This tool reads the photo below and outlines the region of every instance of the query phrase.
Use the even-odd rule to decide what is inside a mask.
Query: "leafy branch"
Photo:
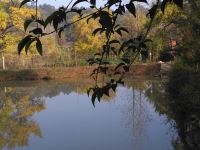
[[[137,37],[130,39],[126,41],[122,42],[116,39],[112,39],[113,35],[117,34],[120,36],[122,36],[124,32],[128,34],[128,30],[116,23],[118,18],[122,15],[124,15],[127,10],[136,18],[136,8],[134,2],[149,3],[145,0],[131,0],[126,4],[122,3],[122,0],[107,0],[106,4],[102,7],[98,8],[96,6],[96,0],[76,0],[72,0],[68,3],[67,7],[61,7],[50,15],[46,20],[42,20],[38,18],[37,13],[37,4],[38,0],[22,0],[20,7],[32,1],[36,1],[36,17],[33,16],[32,18],[25,21],[24,26],[25,32],[31,23],[36,22],[38,27],[30,31],[29,30],[29,35],[22,39],[18,47],[19,55],[24,48],[27,53],[29,48],[32,43],[36,42],[36,47],[39,53],[42,55],[42,44],[39,38],[56,32],[60,36],[63,31],[68,27],[86,18],[88,23],[91,19],[98,20],[101,27],[94,30],[92,35],[100,34],[104,34],[106,38],[106,41],[102,48],[101,52],[95,54],[93,58],[89,59],[88,62],[91,65],[95,65],[97,66],[93,71],[91,75],[95,82],[94,86],[87,91],[88,95],[92,94],[91,99],[94,106],[97,98],[99,102],[104,94],[105,95],[109,96],[110,90],[116,91],[118,84],[123,84],[123,78],[126,72],[129,72],[130,67],[140,53],[148,58],[147,43],[151,41],[147,36],[151,29],[153,21],[159,8],[163,13],[167,4],[172,2],[181,8],[183,5],[183,0],[157,0],[156,4],[151,7],[147,15],[151,18],[145,34],[142,34]],[[107,59],[112,51],[116,56],[121,56],[121,62],[112,71],[112,75],[117,77],[114,79],[110,79],[110,81],[106,83],[101,86],[99,84],[99,77],[101,73],[103,76],[107,75],[108,70],[111,69],[110,64],[106,59]],[[83,13],[84,8],[77,8],[76,6],[83,2],[90,3],[90,8],[96,10],[90,14],[84,16]],[[68,13],[73,13],[75,12],[80,16],[77,20],[66,24],[66,17]],[[47,33],[43,32],[47,26],[53,24],[54,31]],[[60,25],[65,21],[65,25]],[[118,45],[118,49],[115,45]],[[69,9],[70,5],[72,7]]]

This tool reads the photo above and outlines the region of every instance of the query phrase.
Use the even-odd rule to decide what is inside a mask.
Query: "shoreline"
[[[81,67],[53,68],[35,69],[15,70],[1,70],[0,73],[0,82],[9,81],[22,81],[41,80],[62,80],[83,78],[89,78],[89,76],[92,71],[95,67],[96,66],[83,66],[85,67]],[[130,71],[125,75],[130,78],[151,77],[157,77],[160,75],[161,71],[161,64],[159,63],[154,63],[150,64],[143,64],[133,65],[130,67]]]

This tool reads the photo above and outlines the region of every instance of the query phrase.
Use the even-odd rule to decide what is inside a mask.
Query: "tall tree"
[[[25,33],[23,30],[24,29],[23,24],[24,20],[29,17],[30,17],[35,14],[35,12],[34,10],[29,8],[24,8],[20,9],[18,8],[19,2],[17,1],[12,2],[14,3],[7,1],[1,1],[0,4],[0,46],[1,50],[6,51],[11,51],[15,53],[16,53],[15,50],[20,39]]]
[[[100,35],[95,36],[92,34],[95,29],[99,27],[97,22],[95,21],[90,21],[86,26],[86,19],[85,19],[83,20],[82,20],[77,24],[74,25],[73,30],[73,40],[74,38],[73,45],[73,50],[76,51],[79,56],[83,56],[82,58],[88,59],[88,57],[94,55],[94,54],[99,52],[100,49],[105,41],[105,40],[103,36],[99,34]],[[78,17],[76,16],[71,20],[77,20]],[[102,40],[99,40],[100,39]]]

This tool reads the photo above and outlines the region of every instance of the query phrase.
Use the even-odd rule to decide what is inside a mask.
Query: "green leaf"
[[[125,72],[129,72],[129,69],[131,69],[127,66],[123,66],[123,70],[124,68]]]
[[[43,32],[41,28],[38,28],[31,30],[30,33],[34,33],[36,35],[40,34],[41,36],[43,33]]]
[[[108,8],[109,8],[118,3],[120,0],[110,0],[107,2]]]
[[[96,4],[96,0],[90,0],[90,2],[94,7]]]
[[[146,50],[142,50],[141,53],[142,56],[146,58],[148,58],[148,51]]]
[[[91,98],[93,106],[95,107],[95,100],[97,96],[95,91],[92,95],[92,98]]]
[[[20,5],[20,7],[21,7],[27,3],[32,1],[30,0],[23,0]]]
[[[34,21],[31,19],[27,19],[26,21],[25,19],[24,26],[24,30],[27,31],[28,26]]]
[[[123,15],[124,12],[125,14],[125,7],[123,6],[119,6],[118,9],[117,9],[113,12],[119,14]]]
[[[94,30],[92,34],[93,34],[94,37],[98,32],[102,32],[103,30],[103,28],[98,28]]]
[[[87,19],[87,24],[88,24],[90,19],[95,19],[99,16],[95,13],[93,14],[92,15],[92,16]]]
[[[173,0],[174,3],[178,6],[182,8],[183,6],[183,0]]]
[[[36,19],[36,22],[43,26],[44,27],[45,27],[45,23],[44,20],[42,20],[38,19],[37,21]]]
[[[58,27],[59,22],[57,18],[54,18],[53,22],[53,26],[57,33]]]
[[[125,63],[130,64],[130,59],[126,58],[122,58],[122,59]]]
[[[154,42],[150,39],[145,39],[144,41],[145,43],[150,42]]]
[[[60,14],[61,14],[63,13],[59,12],[63,10],[58,11],[60,10],[53,12],[51,15],[46,18],[45,23],[45,29],[49,23],[50,24],[56,20],[58,20],[60,18]]]
[[[115,68],[115,71],[122,66],[126,65],[124,64],[126,63],[122,63],[118,64]]]
[[[99,18],[100,16],[99,23],[103,26],[101,27],[107,29],[108,32],[112,30],[112,18],[110,16],[109,12],[105,11],[100,11],[99,14]]]
[[[110,44],[120,44],[120,41],[118,40],[113,40],[108,43]]]
[[[64,28],[60,28],[62,29],[59,29],[58,35],[61,39],[62,32],[64,32]]]
[[[109,93],[109,88],[105,88],[104,87],[103,92],[106,96],[110,96]]]
[[[117,84],[113,84],[111,87],[114,92],[116,92]]]
[[[30,40],[31,40],[33,36],[31,35],[29,35],[27,36],[19,42],[18,47],[18,53],[20,56],[21,52],[26,45],[27,44],[28,44]]]
[[[151,19],[156,15],[156,10],[157,12],[158,5],[154,5],[150,10],[149,8],[149,13],[146,15],[149,15]]]
[[[121,30],[116,30],[117,33],[121,36],[122,36]]]
[[[43,55],[43,51],[42,44],[39,38],[38,38],[36,43],[36,47],[38,52],[41,56]]]
[[[73,4],[72,8],[76,5],[82,2],[87,2],[87,0],[78,0]]]
[[[72,8],[70,12],[74,12],[79,14],[79,16],[82,16],[82,11],[86,9],[84,8],[77,9],[73,8],[73,10]]]
[[[148,3],[147,0],[131,0],[131,2],[135,2],[133,1],[138,2]]]
[[[30,45],[35,41],[34,39],[30,39],[29,42],[28,41],[25,47],[25,51],[27,55]]]
[[[90,93],[92,89],[93,88],[89,88],[87,91],[87,94],[89,98]]]
[[[126,4],[126,7],[130,13],[136,17],[136,11],[134,3],[128,3],[130,4]]]
[[[121,27],[116,30],[114,31],[117,32],[121,37],[122,35],[122,31],[126,32],[127,34],[128,32],[129,31],[125,28]]]
[[[129,33],[129,32],[126,28],[122,27],[121,27],[117,29],[116,32],[121,31],[119,32],[123,31],[127,33]]]
[[[167,4],[169,1],[170,0],[164,0],[161,4],[161,11],[164,13],[165,8]]]

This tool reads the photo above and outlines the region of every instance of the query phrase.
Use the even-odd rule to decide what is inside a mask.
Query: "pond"
[[[90,85],[82,82],[72,82],[54,81],[46,82],[42,81],[26,82],[14,82],[2,83],[0,89],[0,149],[29,150],[116,150],[171,150],[175,149],[175,143],[178,137],[177,131],[174,125],[174,121],[169,119],[165,112],[167,107],[162,103],[162,94],[163,90],[161,81],[141,80],[137,81],[128,81],[125,86],[118,87],[116,93],[112,92],[110,97],[103,97],[100,103],[96,102],[95,108],[85,92]]]

